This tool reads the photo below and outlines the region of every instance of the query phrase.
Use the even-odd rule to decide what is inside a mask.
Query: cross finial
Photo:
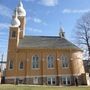
[[[22,7],[23,7],[22,0],[19,0],[19,6]]]
[[[17,7],[14,12],[15,19],[17,16]]]

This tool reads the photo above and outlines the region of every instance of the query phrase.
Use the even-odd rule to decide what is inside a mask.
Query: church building
[[[8,47],[7,58],[6,75],[5,82],[9,84],[13,84],[17,82],[21,84],[25,84],[38,85],[75,85],[76,82],[81,85],[82,84],[86,84],[87,81],[85,77],[85,73],[83,65],[82,56],[83,51],[78,47],[71,42],[66,39],[64,30],[61,26],[60,31],[58,36],[26,36],[24,35],[25,31],[26,19],[26,12],[23,6],[23,4],[21,0],[16,8],[12,17],[12,19],[9,32],[9,36]]]

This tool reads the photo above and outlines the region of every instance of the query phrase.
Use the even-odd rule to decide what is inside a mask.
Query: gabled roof
[[[45,48],[54,49],[64,49],[69,48],[78,50],[82,50],[80,48],[75,45],[64,38],[60,38],[59,36],[25,36],[22,40],[21,38],[18,46],[20,48],[40,48],[38,49],[42,48],[41,49]]]

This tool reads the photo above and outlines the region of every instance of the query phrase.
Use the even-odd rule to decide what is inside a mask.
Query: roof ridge
[[[23,36],[26,37],[60,37],[58,36]]]

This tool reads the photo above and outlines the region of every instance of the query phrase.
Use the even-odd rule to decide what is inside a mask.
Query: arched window
[[[19,67],[21,69],[25,68],[24,67],[24,64],[21,60]]]
[[[13,61],[10,61],[9,64],[9,69],[13,69]]]
[[[54,66],[54,60],[53,56],[49,55],[51,56],[48,56],[48,68],[53,68]]]
[[[16,36],[16,31],[12,31],[11,33],[11,37],[15,38]]]
[[[39,57],[36,55],[35,54],[32,58],[32,68],[39,68]]]
[[[62,67],[64,68],[69,67],[69,62],[67,57],[65,56],[61,56]]]

